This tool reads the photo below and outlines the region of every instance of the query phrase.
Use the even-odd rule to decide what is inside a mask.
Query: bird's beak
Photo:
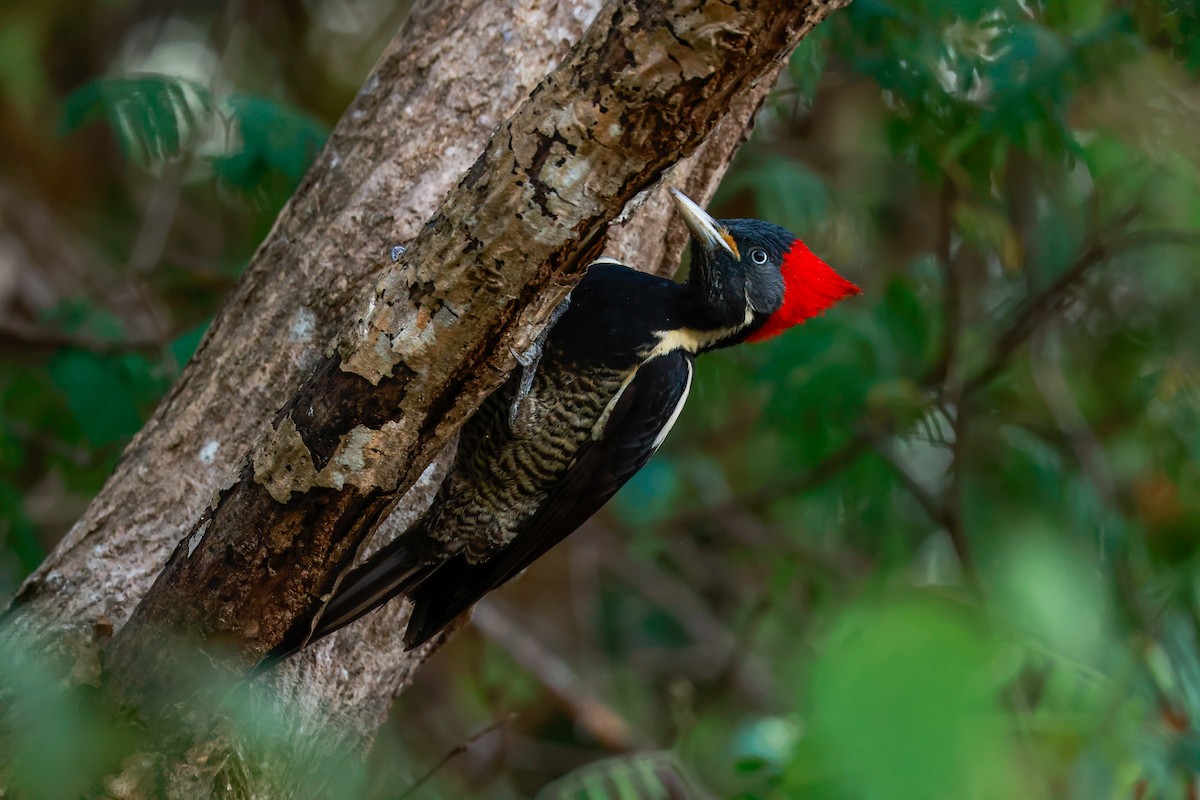
[[[740,259],[737,247],[731,235],[697,204],[672,186],[669,190],[693,238],[708,250],[712,251],[719,247],[723,249],[736,259]]]

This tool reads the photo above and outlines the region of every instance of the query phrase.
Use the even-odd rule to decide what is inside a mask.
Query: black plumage
[[[677,418],[691,386],[694,355],[746,339],[765,326],[781,326],[778,315],[799,297],[792,282],[825,269],[848,288],[826,306],[857,289],[837,276],[781,227],[753,220],[717,222],[679,193],[674,193],[694,238],[692,277],[682,285],[603,259],[593,264],[546,335],[541,351],[486,401],[463,427],[456,458],[429,511],[413,527],[345,577],[330,600],[283,642],[275,656],[286,654],[351,622],[399,594],[415,605],[404,638],[410,648],[425,642],[488,592],[512,578],[589,518],[652,456]]]

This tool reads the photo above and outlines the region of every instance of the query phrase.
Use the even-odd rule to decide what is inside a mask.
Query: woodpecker
[[[650,459],[679,417],[692,383],[695,356],[715,349],[767,339],[822,312],[860,289],[830,268],[789,231],[771,223],[747,219],[715,220],[678,190],[670,190],[692,237],[691,273],[683,284],[638,271],[606,257],[594,262],[510,380],[487,399],[463,427],[456,458],[429,511],[415,525],[347,575],[317,615],[296,628],[273,654],[275,660],[352,622],[397,596],[407,597],[414,605],[403,640],[409,650],[426,642],[487,593],[507,582],[581,525]]]

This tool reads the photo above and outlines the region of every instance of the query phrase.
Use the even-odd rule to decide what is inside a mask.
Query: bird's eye
[[[754,264],[761,265],[766,264],[768,259],[767,253],[762,248],[756,248],[751,251],[750,256]]]

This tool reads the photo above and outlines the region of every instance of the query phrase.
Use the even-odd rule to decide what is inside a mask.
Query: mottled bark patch
[[[255,449],[252,459],[254,480],[265,488],[276,501],[286,504],[294,492],[306,492],[314,485],[317,474],[310,453],[290,416],[283,419],[280,424],[263,438]]]

